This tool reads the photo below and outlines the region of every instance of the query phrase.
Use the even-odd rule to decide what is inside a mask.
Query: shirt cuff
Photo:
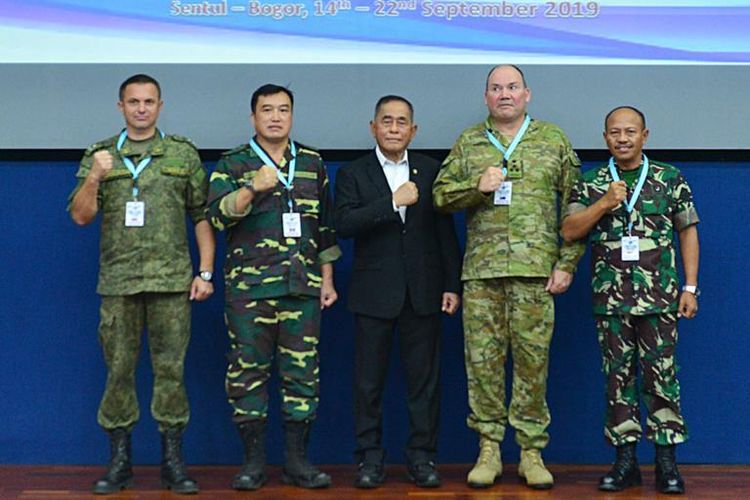
[[[686,228],[699,222],[699,219],[695,207],[691,206],[686,210],[675,215],[674,220],[675,229],[679,232]]]
[[[240,212],[236,211],[236,200],[240,192],[240,188],[224,196],[221,201],[219,207],[221,212],[227,217],[234,219],[241,219],[247,216],[252,211],[252,203],[250,203],[244,211]]]
[[[338,245],[335,245],[320,252],[318,258],[320,265],[328,264],[333,262],[339,258],[342,254],[342,253]]]

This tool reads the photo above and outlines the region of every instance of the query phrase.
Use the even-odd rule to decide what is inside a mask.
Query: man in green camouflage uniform
[[[489,487],[502,474],[502,465],[499,448],[508,422],[516,429],[516,440],[522,449],[519,473],[530,487],[542,489],[553,487],[553,478],[542,462],[540,450],[546,446],[549,438],[546,429],[551,419],[545,398],[549,348],[554,324],[554,295],[567,289],[583,249],[583,244],[559,244],[557,204],[559,195],[562,206],[566,206],[571,188],[578,178],[580,163],[564,133],[554,124],[528,118],[526,111],[530,93],[520,68],[501,64],[488,74],[485,99],[490,114],[487,120],[464,131],[446,159],[433,187],[435,206],[444,211],[467,210],[467,239],[463,270],[465,355],[471,413],[466,422],[480,435],[480,455],[466,481],[473,487]],[[505,365],[508,347],[512,351],[514,371],[510,407],[505,406]]]
[[[78,182],[72,194],[69,209],[73,220],[80,225],[89,224],[102,212],[100,267],[97,291],[102,297],[99,334],[108,371],[106,387],[98,412],[98,423],[110,433],[112,455],[108,471],[94,486],[94,493],[112,493],[132,484],[130,433],[140,416],[135,388],[135,373],[143,328],[147,325],[154,380],[151,410],[162,434],[162,484],[178,493],[194,493],[198,491],[197,483],[188,477],[181,456],[181,434],[189,419],[188,401],[183,382],[184,360],[190,336],[190,300],[206,300],[213,292],[211,277],[215,247],[213,232],[204,215],[208,181],[195,146],[185,137],[164,134],[155,127],[162,104],[158,82],[147,75],[135,75],[121,84],[118,104],[127,126],[120,134],[95,144],[86,151],[77,174]],[[193,277],[187,238],[186,213],[193,220],[200,256],[200,276]]]
[[[288,137],[292,126],[293,94],[284,87],[268,84],[257,89],[251,99],[252,117],[256,135],[251,141],[224,154],[210,178],[209,215],[212,226],[227,233],[227,254],[224,268],[226,288],[226,320],[231,343],[226,389],[245,448],[245,463],[233,483],[234,489],[247,490],[260,488],[266,480],[264,442],[268,407],[267,382],[271,375],[271,365],[275,356],[281,379],[282,407],[286,437],[286,462],[283,475],[284,482],[307,488],[324,487],[330,485],[330,477],[311,465],[305,457],[310,425],[314,419],[319,399],[317,349],[321,310],[332,305],[337,297],[334,287],[332,264],[341,254],[335,238],[329,183],[323,161],[317,152],[293,141]]]
[[[617,449],[617,459],[611,471],[601,479],[599,488],[606,491],[617,491],[642,482],[636,458],[636,444],[641,436],[639,397],[636,376],[636,362],[640,362],[643,398],[648,410],[646,438],[655,442],[657,486],[664,493],[683,493],[684,485],[674,461],[674,446],[687,440],[687,432],[680,410],[675,352],[678,316],[692,318],[697,312],[698,239],[696,226],[698,219],[690,188],[678,169],[670,165],[649,160],[641,151],[648,135],[643,114],[633,107],[619,107],[610,112],[605,120],[604,138],[613,157],[610,163],[587,172],[572,193],[567,216],[563,224],[563,236],[570,241],[580,240],[588,234],[592,245],[592,270],[593,307],[603,356],[603,370],[607,379],[607,404],[605,436]],[[679,294],[674,243],[675,230],[679,237],[686,284]]]

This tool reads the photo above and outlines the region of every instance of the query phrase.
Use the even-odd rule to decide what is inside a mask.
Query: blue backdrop
[[[0,162],[2,222],[0,261],[4,263],[0,324],[2,343],[0,350],[0,463],[78,464],[103,463],[108,454],[107,437],[96,425],[96,411],[106,377],[97,336],[99,300],[95,293],[98,258],[98,222],[86,228],[75,227],[65,210],[67,197],[74,184],[75,162]],[[750,410],[746,357],[750,347],[747,258],[749,237],[742,231],[750,217],[747,205],[750,182],[750,163],[678,163],[693,188],[701,220],[700,313],[694,321],[681,321],[678,353],[683,408],[692,439],[678,450],[681,461],[696,463],[750,463],[750,435],[746,421]],[[600,359],[590,307],[588,253],[582,260],[571,290],[556,300],[557,325],[552,347],[548,396],[552,414],[551,441],[544,457],[551,463],[605,463],[613,454],[604,441],[602,431],[604,403]],[[241,462],[241,447],[231,420],[223,389],[227,340],[222,316],[223,290],[220,285],[212,299],[193,307],[193,334],[186,364],[186,379],[192,414],[185,440],[186,459],[191,463],[228,464]],[[348,463],[353,449],[352,381],[353,321],[342,300],[324,314],[320,346],[322,398],[311,442],[311,456],[321,463]],[[440,462],[472,463],[476,452],[476,436],[466,428],[467,403],[460,318],[446,319],[442,355],[442,407],[439,452]],[[408,428],[398,353],[394,351],[385,400],[385,443],[391,462],[401,462]],[[145,341],[137,378],[142,419],[134,432],[134,460],[140,464],[159,463],[159,436],[150,414],[151,376]],[[269,461],[281,462],[282,439],[276,385],[272,387]],[[351,268],[351,241],[341,241],[345,256],[336,265],[336,282],[340,297],[345,299]],[[510,432],[503,447],[508,462],[517,461],[517,449]],[[652,462],[651,446],[640,446],[641,461]],[[225,246],[220,236],[216,271],[220,270]],[[455,218],[463,242],[463,218]],[[329,173],[334,180],[338,164],[329,164]]]

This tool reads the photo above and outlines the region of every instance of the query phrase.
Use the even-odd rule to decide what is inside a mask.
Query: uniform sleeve
[[[65,210],[70,211],[70,206],[75,196],[83,185],[91,169],[93,161],[92,150],[87,150],[79,165],[76,175],[77,183],[73,190],[68,197],[68,204]],[[100,187],[97,194],[97,205],[100,206],[102,201],[101,194],[101,187]]]
[[[243,213],[236,212],[235,207],[235,201],[240,185],[229,171],[229,165],[224,157],[218,163],[216,168],[210,177],[208,193],[208,199],[207,212],[209,221],[212,226],[220,231],[231,227],[247,215],[252,209],[251,203]]]
[[[444,212],[454,212],[481,204],[486,201],[486,196],[478,190],[478,185],[481,174],[469,176],[466,163],[467,159],[461,137],[459,138],[441,167],[433,185],[433,202],[437,210]]]
[[[572,194],[575,188],[581,182],[581,163],[567,138],[563,136],[562,149],[561,153],[562,157],[562,171],[558,188],[560,196],[561,220],[569,213]],[[581,241],[571,242],[566,242],[563,240],[561,245],[559,258],[555,266],[555,269],[572,273],[575,271],[579,260],[585,251],[585,242]]]
[[[321,160],[319,165],[318,180],[318,188],[320,212],[319,216],[318,237],[318,248],[319,262],[321,265],[334,262],[341,256],[342,252],[338,246],[334,226],[334,220],[333,205],[330,190],[330,185],[325,166]]]
[[[671,193],[672,203],[674,207],[673,216],[673,225],[678,232],[690,226],[699,222],[698,214],[695,207],[691,190],[687,182],[680,172],[675,179],[675,185]]]
[[[186,198],[186,209],[194,224],[206,219],[206,206],[208,190],[208,178],[204,167],[197,152],[193,150],[190,155],[189,160],[191,174],[189,180],[188,190]]]
[[[571,215],[584,210],[591,205],[590,195],[588,194],[587,184],[583,178],[580,178],[573,186],[567,206],[567,210],[563,213],[563,218],[569,215]]]
[[[444,272],[444,278],[443,291],[461,294],[462,289],[461,274],[461,270],[462,258],[454,223],[453,216],[449,214],[440,214],[436,214],[437,230],[439,238],[441,261]]]

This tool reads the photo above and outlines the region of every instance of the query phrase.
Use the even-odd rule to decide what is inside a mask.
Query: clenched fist
[[[609,210],[616,210],[626,198],[627,194],[627,186],[625,182],[621,180],[619,181],[610,183],[607,193],[602,197],[602,201]]]
[[[257,172],[253,180],[253,187],[256,192],[263,192],[274,188],[279,181],[275,168],[264,164]]]
[[[479,191],[486,194],[496,191],[501,185],[505,178],[501,169],[497,167],[488,167],[480,178],[478,186]]]
[[[96,181],[100,181],[105,177],[108,172],[112,170],[114,159],[110,152],[105,150],[101,150],[94,153],[93,157],[93,161],[90,174]]]
[[[410,206],[414,204],[418,201],[419,195],[418,189],[415,183],[411,181],[408,181],[399,186],[393,194],[393,202],[397,207],[406,206]]]

